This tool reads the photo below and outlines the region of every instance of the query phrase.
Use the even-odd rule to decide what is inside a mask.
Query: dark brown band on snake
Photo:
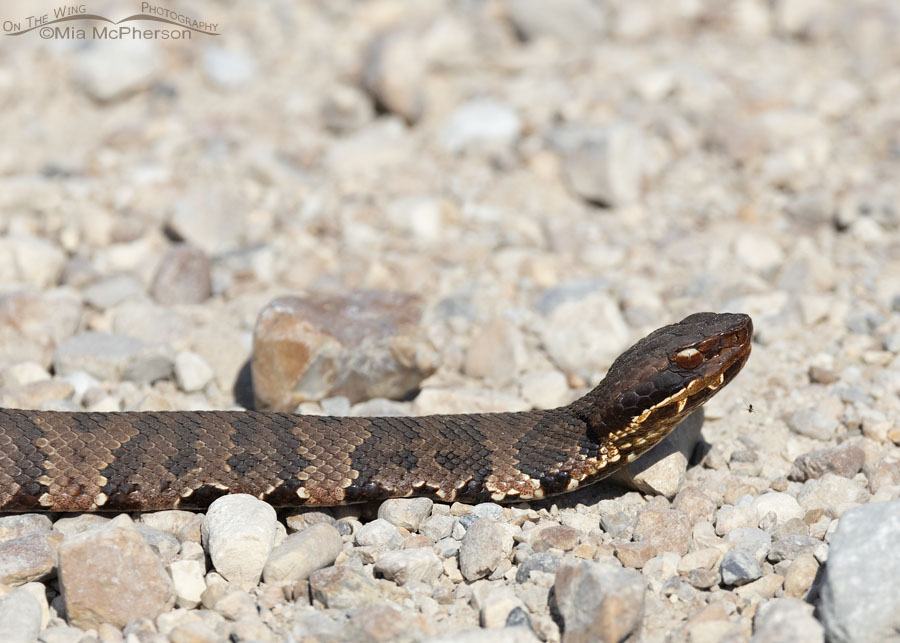
[[[736,376],[750,355],[752,320],[743,314],[698,313],[651,333],[617,358],[598,387],[566,407],[528,412],[397,417],[330,417],[258,412],[133,412],[111,413],[0,410],[0,511],[157,510],[175,508],[202,508],[224,493],[248,493],[277,506],[324,506],[417,495],[468,502],[529,500],[573,490],[610,475],[660,442],[675,426]]]

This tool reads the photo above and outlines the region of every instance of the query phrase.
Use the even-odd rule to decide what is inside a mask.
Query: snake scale
[[[202,508],[224,493],[248,493],[277,506],[325,506],[423,494],[444,501],[505,501],[538,499],[589,484],[618,470],[660,442],[675,426],[736,376],[749,356],[753,322],[744,314],[696,313],[677,323],[656,330],[620,355],[595,389],[565,407],[527,412],[393,417],[330,417],[261,412],[62,412],[0,409],[0,511],[160,510],[174,508]]]

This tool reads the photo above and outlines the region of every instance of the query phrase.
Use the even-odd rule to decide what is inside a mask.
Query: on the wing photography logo
[[[117,20],[89,12],[85,4],[56,6],[52,11],[41,14],[30,15],[18,20],[4,18],[2,24],[4,35],[19,36],[36,33],[43,39],[90,40],[189,40],[196,34],[218,36],[218,23],[206,21],[148,2],[142,2],[140,12]]]

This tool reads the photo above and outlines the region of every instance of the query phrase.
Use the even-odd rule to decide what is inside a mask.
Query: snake
[[[202,509],[226,493],[250,494],[276,507],[331,506],[400,497],[427,496],[443,502],[509,502],[537,500],[591,484],[627,466],[666,437],[685,418],[736,377],[750,355],[753,324],[745,314],[703,312],[655,330],[617,357],[596,387],[570,404],[553,409],[514,412],[375,417],[336,417],[260,411],[79,412],[0,409],[0,512],[147,511],[179,508]]]

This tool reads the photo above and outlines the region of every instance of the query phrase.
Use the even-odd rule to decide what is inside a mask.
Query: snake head
[[[737,375],[749,357],[753,327],[751,317],[741,314],[704,312],[691,315],[679,322],[656,330],[624,352],[612,365],[603,381],[582,400],[589,402],[582,407],[589,428],[597,440],[607,445],[612,458],[625,456],[630,462],[663,439],[681,421],[710,398]]]

